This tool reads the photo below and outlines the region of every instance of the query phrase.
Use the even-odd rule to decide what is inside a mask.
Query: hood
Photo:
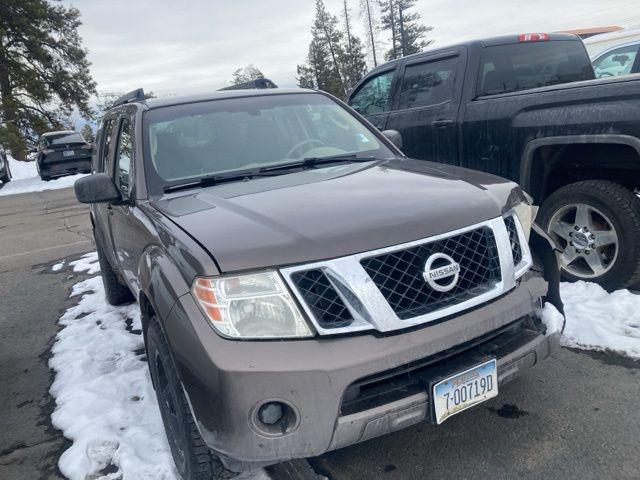
[[[524,197],[520,188],[514,183],[492,175],[465,169],[415,160],[397,159],[374,165],[353,164],[219,185],[178,194],[174,193],[152,201],[151,205],[168,217],[204,247],[215,259],[222,273],[304,263],[338,257],[408,242],[444,233],[497,217]]]

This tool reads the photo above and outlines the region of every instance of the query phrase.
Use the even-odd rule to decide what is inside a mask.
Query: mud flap
[[[534,268],[538,267],[542,269],[543,277],[548,283],[548,293],[543,299],[555,306],[558,311],[564,315],[564,309],[560,294],[560,268],[558,260],[558,254],[560,250],[553,240],[544,231],[541,227],[534,223],[532,227],[529,244],[534,258]]]

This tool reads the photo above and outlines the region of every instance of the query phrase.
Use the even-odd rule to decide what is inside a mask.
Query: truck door
[[[97,242],[112,265],[117,265],[115,256],[113,253],[113,242],[109,225],[109,219],[112,205],[103,203],[95,203],[91,207],[95,219],[96,219],[94,227],[95,237]],[[116,125],[117,117],[115,117],[105,119],[96,142],[97,149],[95,169],[97,173],[110,172],[112,163],[114,138],[113,137],[116,130]]]
[[[384,130],[389,113],[396,69],[392,68],[375,74],[361,83],[350,97],[348,102],[350,106],[356,110],[380,130]]]
[[[460,52],[454,50],[427,57],[422,57],[409,61],[403,66],[398,80],[399,86],[392,110],[389,115],[385,129],[393,129],[401,133],[403,141],[403,151],[408,157],[457,165],[457,115],[462,87],[464,70]]]

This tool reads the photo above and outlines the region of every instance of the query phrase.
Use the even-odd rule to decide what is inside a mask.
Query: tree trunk
[[[367,11],[367,18],[369,30],[373,60],[374,68],[377,67],[377,62],[375,45],[375,41],[373,29],[373,23],[371,15],[370,4],[370,0],[365,0],[365,3]]]
[[[405,48],[406,42],[404,33],[403,10],[402,2],[400,1],[399,0],[398,4],[399,22],[400,38],[401,46],[400,44],[401,50],[401,55],[403,58],[406,54],[406,50]]]

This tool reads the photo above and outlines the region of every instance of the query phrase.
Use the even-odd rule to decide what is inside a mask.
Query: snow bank
[[[75,181],[85,175],[79,174],[63,177],[46,182],[41,180],[37,172],[35,161],[29,162],[23,162],[15,160],[8,156],[12,179],[8,184],[3,184],[0,189],[0,196],[31,192],[59,189],[72,187]]]
[[[73,443],[59,458],[59,468],[64,475],[73,480],[178,480],[175,471],[144,355],[139,308],[136,304],[115,308],[106,302],[101,279],[97,275],[73,286],[71,297],[81,297],[77,305],[67,310],[58,322],[63,328],[57,336],[49,365],[56,372],[51,392],[57,402],[52,418],[53,425],[61,430]],[[92,274],[99,271],[97,256],[94,251],[69,264],[76,272],[81,271]],[[262,469],[239,477],[245,479],[269,479]],[[60,271],[64,265],[56,264],[56,270]]]
[[[633,294],[627,290],[620,290],[609,293],[597,284],[581,282],[561,283],[561,296],[565,305],[566,326],[560,343],[565,346],[597,350],[609,350],[636,359],[640,359],[640,295]]]

